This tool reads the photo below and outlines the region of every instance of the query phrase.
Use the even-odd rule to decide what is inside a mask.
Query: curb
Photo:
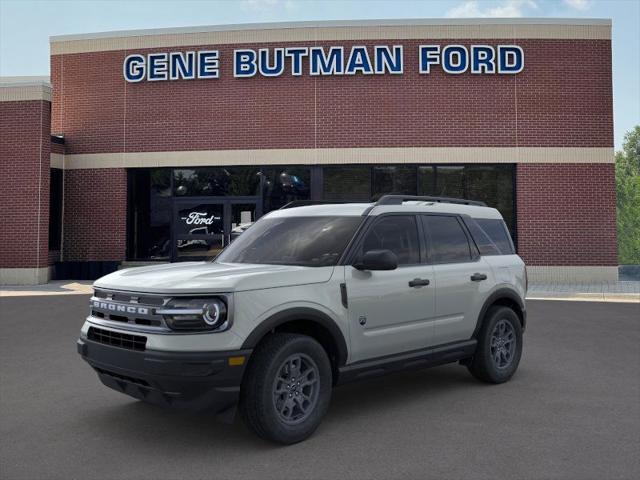
[[[526,296],[526,300],[561,301],[572,301],[595,302],[624,303],[640,303],[640,294],[630,293],[626,294],[614,293],[579,293],[565,294],[541,292]]]

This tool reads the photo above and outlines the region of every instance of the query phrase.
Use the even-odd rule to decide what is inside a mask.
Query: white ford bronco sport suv
[[[281,209],[263,216],[210,262],[179,263],[122,270],[96,280],[89,313],[77,344],[79,354],[95,369],[102,383],[114,389],[150,403],[215,411],[230,421],[238,405],[245,422],[258,436],[287,445],[311,436],[328,409],[333,385],[401,369],[461,362],[477,379],[492,383],[506,382],[515,373],[521,356],[526,318],[525,304],[526,278],[524,263],[516,254],[507,228],[499,212],[478,202],[446,198],[387,195],[374,204],[330,204]]]

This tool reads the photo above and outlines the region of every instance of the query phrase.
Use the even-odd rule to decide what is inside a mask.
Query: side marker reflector
[[[245,357],[243,356],[239,356],[235,357],[229,357],[228,360],[228,365],[231,366],[240,366],[244,364],[245,362]]]

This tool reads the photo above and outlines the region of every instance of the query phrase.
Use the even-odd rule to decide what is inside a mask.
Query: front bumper
[[[163,406],[192,410],[206,410],[216,413],[221,413],[235,406],[239,398],[241,380],[252,350],[243,350],[220,352],[182,352],[136,351],[103,344],[82,338],[77,341],[77,352],[94,368],[103,384],[117,391],[148,402]],[[243,365],[237,365],[238,361],[237,357],[244,357]],[[234,356],[235,362],[228,360]]]

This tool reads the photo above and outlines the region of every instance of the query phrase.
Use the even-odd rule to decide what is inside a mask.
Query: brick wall
[[[213,48],[220,50],[220,79],[204,80],[125,83],[122,74],[122,62],[128,52],[116,51],[55,55],[51,59],[52,82],[54,86],[53,132],[65,134],[68,154],[85,153],[238,149],[432,146],[613,146],[611,71],[611,44],[609,40],[517,40],[525,52],[525,70],[519,75],[446,75],[437,67],[428,75],[418,74],[418,44],[432,42],[427,39],[419,41],[378,41],[356,42],[367,45],[400,43],[404,45],[404,75],[324,77],[300,76],[233,78],[232,53],[234,48],[256,48],[270,44],[227,45],[135,50],[142,53]],[[487,40],[464,41],[455,39],[455,43],[466,45],[482,43],[493,45],[506,42]],[[355,42],[325,42],[349,48]],[[452,43],[436,39],[437,44]],[[273,46],[294,45],[283,42]]]
[[[125,169],[93,169],[89,170],[65,170],[64,224],[63,253],[65,261],[119,261],[125,259],[126,237],[126,217],[127,185]]]
[[[484,75],[446,75],[437,67],[428,75],[418,74],[418,44],[430,43],[445,44],[453,41],[424,39],[419,41],[365,41],[356,44],[404,44],[404,75],[338,77],[260,77],[237,79],[232,76],[232,49],[295,45],[286,43],[230,45],[135,50],[140,53],[217,48],[220,52],[221,79],[127,84],[122,77],[122,62],[129,50],[57,55],[51,56],[51,79],[53,86],[52,132],[65,134],[66,154],[129,152],[239,149],[437,146],[613,147],[611,41],[531,39],[517,41],[525,53],[525,70],[516,76]],[[519,251],[529,265],[616,265],[614,188],[613,165],[521,165],[517,167],[517,214]],[[66,172],[64,260],[117,260],[125,258],[126,182],[125,170],[71,170]],[[505,42],[493,40],[457,40],[453,43],[494,45]],[[322,43],[350,47],[354,42],[331,42]],[[425,158],[424,163],[437,163],[439,158]]]
[[[51,153],[64,154],[65,152],[65,146],[66,145],[62,144],[51,142]]]
[[[48,228],[50,164],[50,123],[51,105],[49,101],[34,100],[30,101],[12,101],[0,102],[0,131],[2,135],[0,143],[0,213],[2,224],[0,231],[0,268],[17,268],[46,267],[48,263]]]
[[[612,266],[617,265],[616,234],[616,206],[615,173],[614,164],[518,164],[516,174],[517,190],[518,246],[520,255],[528,265],[595,265]]]

